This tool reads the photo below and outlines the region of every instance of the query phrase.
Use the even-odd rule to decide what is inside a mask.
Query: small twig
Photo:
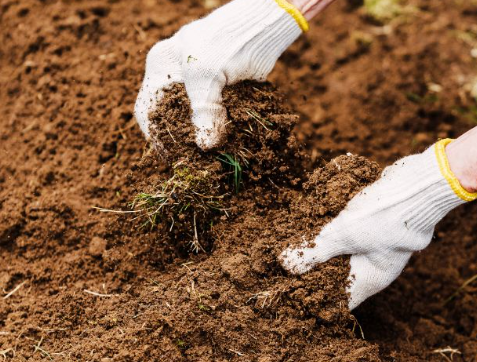
[[[167,131],[174,143],[178,143],[177,142],[174,138],[167,125],[166,124],[166,129]]]
[[[186,162],[190,161],[186,158],[184,159],[182,159],[177,162],[174,164],[173,165],[173,169],[176,169],[177,168]]]
[[[183,263],[180,265],[188,269],[189,272],[192,273],[192,271],[189,267],[188,265],[195,263],[193,262],[186,262],[188,263]]]
[[[352,331],[354,333],[356,326],[357,325],[359,327],[361,336],[364,341],[365,338],[364,333],[362,328],[358,321],[354,315],[351,315],[352,320],[353,318],[354,323]]]
[[[194,243],[196,247],[199,245],[200,245],[199,242],[197,229],[196,224],[196,215],[195,212],[193,216],[194,230]]]
[[[125,214],[134,213],[138,213],[142,211],[140,210],[130,210],[126,211],[120,210],[113,210],[99,207],[95,206],[93,206],[91,208],[100,211],[98,212],[111,213]]]
[[[51,353],[51,355],[60,356],[71,359],[71,351],[68,356],[67,354],[66,356],[66,351],[62,352],[55,352]]]
[[[280,188],[270,179],[267,180],[272,184],[272,185],[278,189]]]
[[[8,356],[6,355],[10,352],[11,352],[13,357],[15,357],[15,350],[12,348],[7,348],[9,349],[2,350],[1,349],[0,354],[3,358],[3,360],[6,360]]]
[[[84,288],[84,292],[98,297],[111,297],[118,296],[115,294],[105,294],[99,293],[85,289]]]
[[[460,291],[461,291],[476,280],[477,280],[477,274],[473,276],[465,281],[451,296],[444,301],[444,305],[446,305],[448,303],[458,295]]]
[[[453,360],[453,355],[455,354],[459,354],[460,356],[461,352],[459,350],[452,348],[448,346],[447,348],[437,349],[431,352],[431,353],[435,354],[439,354],[447,360],[445,361],[452,362]],[[449,357],[444,353],[449,353],[450,355],[450,357]]]
[[[2,298],[4,299],[8,299],[10,297],[22,287],[26,282],[27,281],[24,281],[18,285],[11,291],[6,295]]]
[[[231,349],[227,349],[230,351],[238,355],[239,356],[245,356],[245,354],[239,351],[238,351]]]
[[[34,349],[34,353],[38,352],[39,351],[42,355],[48,357],[51,361],[52,359],[52,358],[49,352],[45,350],[41,347],[41,343],[43,342],[43,337],[41,337],[41,338],[36,345],[33,345]]]
[[[285,291],[281,290],[274,290],[276,291],[271,290],[273,291],[263,291],[252,295],[246,302],[247,305],[250,301],[255,300],[257,305],[260,299],[262,299],[262,303],[260,308],[270,307],[274,302],[278,302],[282,293]]]
[[[194,212],[193,219],[194,233],[194,237],[192,241],[190,242],[191,246],[193,252],[197,253],[201,250],[205,252],[205,251],[201,244],[200,243],[198,235],[197,227],[196,222],[196,215]]]
[[[120,128],[116,131],[112,133],[115,134],[121,134],[122,137],[126,140],[127,140],[127,137],[125,133],[124,132],[136,126],[137,123],[133,120],[123,128]]]
[[[263,123],[268,123],[268,125],[273,126],[273,123],[266,120],[261,117],[260,116],[258,113],[252,110],[248,109],[247,111],[246,109],[246,113],[256,121],[263,127],[267,130],[269,131],[270,129]]]

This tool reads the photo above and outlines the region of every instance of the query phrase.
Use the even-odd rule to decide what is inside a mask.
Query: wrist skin
[[[310,20],[323,10],[335,0],[288,0],[291,4],[295,6],[308,21]]]
[[[464,134],[446,146],[446,153],[449,163],[450,168],[464,189],[469,192],[473,193],[477,192],[477,126]]]

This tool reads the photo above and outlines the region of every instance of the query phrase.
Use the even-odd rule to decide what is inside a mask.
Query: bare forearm
[[[335,0],[289,0],[289,2],[295,6],[304,16],[308,20],[310,20],[323,10]]]
[[[446,148],[446,152],[450,167],[464,189],[470,192],[477,192],[477,127],[475,127],[464,134],[451,143]]]

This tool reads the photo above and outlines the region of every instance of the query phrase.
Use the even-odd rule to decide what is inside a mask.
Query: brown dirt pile
[[[193,230],[190,222],[181,223],[181,218],[191,217],[187,212],[176,214],[178,222],[171,224],[166,217],[148,225],[151,245],[144,245],[141,236],[141,220],[127,214],[106,227],[112,232],[130,236],[127,243],[109,246],[103,238],[92,238],[87,250],[78,252],[67,262],[82,263],[89,259],[100,259],[116,281],[99,291],[80,284],[71,291],[57,292],[59,298],[45,298],[37,305],[14,311],[5,310],[8,316],[4,328],[6,346],[15,346],[15,353],[25,357],[38,355],[65,357],[122,360],[198,361],[225,360],[242,357],[251,361],[304,360],[328,361],[332,358],[343,361],[379,361],[376,346],[355,337],[356,321],[348,312],[346,288],[349,267],[347,258],[336,258],[302,277],[287,276],[278,264],[277,255],[291,243],[300,243],[302,236],[312,237],[344,207],[349,199],[378,176],[380,167],[359,156],[342,156],[309,174],[296,162],[301,158],[290,131],[298,118],[285,109],[282,99],[271,85],[247,82],[227,89],[224,93],[232,131],[237,133],[249,128],[258,119],[269,126],[258,125],[250,136],[242,135],[223,149],[208,153],[199,153],[193,141],[180,142],[193,136],[188,102],[183,87],[177,85],[169,92],[153,117],[157,126],[155,136],[163,132],[160,139],[177,162],[195,170],[189,173],[196,175],[203,170],[215,169],[215,178],[205,180],[218,185],[226,196],[223,209],[204,216],[204,225],[213,224],[199,236],[207,252],[188,255]],[[165,166],[154,154],[147,155],[128,177],[128,183],[139,190],[154,187],[170,177],[177,168]],[[229,171],[217,159],[216,153],[241,151],[245,146],[250,150],[243,172],[242,189],[237,193],[228,181]],[[146,273],[138,285],[132,259],[120,260],[124,252],[150,263],[168,253],[174,259],[184,255],[184,260],[162,265],[163,270]],[[111,346],[107,349],[85,351],[82,345],[84,339]],[[20,320],[23,327],[35,319],[36,325],[19,331],[16,326]],[[45,339],[44,349],[29,348]],[[5,274],[11,286],[19,279]],[[41,311],[47,307],[52,314],[44,315]],[[121,278],[135,282],[123,284]],[[170,128],[164,133],[164,124]]]
[[[168,150],[168,161],[199,170],[216,169],[215,178],[209,179],[213,187],[227,193],[223,201],[225,210],[206,220],[206,224],[213,220],[213,226],[201,235],[201,242],[206,238],[210,255],[200,256],[201,260],[184,263],[181,267],[168,270],[168,277],[157,280],[155,301],[149,298],[147,302],[159,306],[149,318],[159,317],[166,344],[156,344],[164,359],[217,360],[246,355],[249,361],[304,360],[328,361],[331,356],[345,360],[378,360],[375,347],[355,338],[352,330],[356,325],[347,308],[346,282],[349,271],[348,258],[338,258],[301,277],[286,276],[277,262],[277,255],[290,243],[299,244],[304,236],[310,238],[343,209],[349,199],[366,185],[375,180],[379,173],[379,166],[357,156],[341,156],[308,175],[298,163],[300,156],[291,130],[297,118],[286,109],[280,96],[270,84],[246,82],[224,89],[224,104],[230,117],[228,130],[230,139],[222,149],[201,153],[194,142],[194,128],[190,121],[190,108],[184,88],[178,85],[167,93],[157,112],[152,115],[152,136]],[[235,154],[244,149],[249,150],[243,160],[243,185],[237,194],[227,180],[227,169],[217,161],[217,155],[225,153]],[[158,227],[161,242],[170,237],[169,242],[184,250],[193,234],[191,222],[180,226],[166,222]],[[170,177],[170,170],[157,178]],[[167,233],[178,228],[180,232]],[[184,232],[184,226],[192,229]]]
[[[217,216],[234,213],[236,201],[230,198],[251,185],[260,185],[265,188],[259,192],[284,185],[295,186],[301,184],[304,173],[302,162],[304,157],[300,152],[295,139],[290,133],[299,118],[285,108],[281,98],[269,84],[246,82],[224,90],[224,103],[229,115],[229,123],[222,147],[212,152],[204,152],[196,146],[194,139],[195,129],[190,120],[191,114],[190,105],[183,85],[176,85],[166,93],[163,100],[151,117],[151,137],[165,172],[147,186],[143,195],[155,195],[155,202],[142,203],[138,206],[147,206],[148,219],[154,224],[153,215],[159,207],[165,233],[169,230],[176,234],[176,238],[201,239],[201,245],[194,245],[195,250],[209,249],[210,240],[206,232],[210,227],[211,223],[216,224]]]

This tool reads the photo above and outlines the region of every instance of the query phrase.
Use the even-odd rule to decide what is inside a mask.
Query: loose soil
[[[172,35],[184,24],[210,11],[202,1],[25,1],[1,1],[0,102],[3,116],[0,125],[0,286],[6,292],[0,300],[0,352],[6,359],[120,361],[140,360],[189,361],[229,360],[258,361],[446,361],[439,349],[456,349],[453,361],[477,360],[477,295],[474,283],[461,290],[450,302],[444,303],[466,280],[477,274],[477,221],[473,204],[455,210],[439,225],[430,248],[415,256],[396,283],[351,314],[345,309],[347,258],[336,258],[302,278],[287,276],[276,263],[276,255],[301,232],[312,234],[339,212],[351,196],[377,176],[378,166],[360,157],[339,156],[351,152],[385,164],[412,152],[420,151],[440,137],[455,137],[475,124],[475,103],[467,89],[477,73],[477,64],[470,51],[476,46],[475,18],[477,9],[473,1],[448,3],[425,0],[407,1],[416,11],[383,27],[364,15],[359,1],[338,2],[313,22],[312,29],[284,54],[270,78],[285,95],[284,100],[270,85],[234,91],[257,95],[252,104],[262,117],[278,117],[282,124],[298,122],[293,135],[305,149],[292,152],[296,156],[287,171],[297,178],[277,179],[273,173],[257,181],[251,168],[239,195],[228,189],[233,208],[228,218],[220,213],[203,252],[191,253],[187,245],[159,228],[141,228],[142,221],[133,216],[100,212],[92,206],[125,211],[135,196],[158,183],[169,171],[144,141],[131,112],[142,77],[146,52],[156,41]],[[273,96],[265,109],[260,91]],[[300,159],[304,170],[315,170],[310,178],[298,169]],[[236,118],[244,118],[243,108],[237,108]],[[265,164],[259,171],[273,170]],[[229,115],[234,117],[231,99]],[[179,91],[175,97],[185,102]]]
[[[328,361],[330,356],[344,360],[379,361],[377,347],[356,338],[353,332],[358,324],[348,311],[346,288],[349,267],[347,258],[337,258],[302,277],[287,276],[277,262],[277,255],[291,244],[300,244],[303,238],[310,239],[344,208],[348,200],[378,177],[380,170],[378,165],[358,156],[341,156],[308,174],[300,162],[303,157],[291,131],[298,118],[286,109],[281,96],[270,84],[247,82],[224,89],[224,102],[229,118],[228,133],[223,146],[210,152],[201,152],[194,142],[195,129],[190,120],[191,110],[183,84],[173,86],[151,117],[151,137],[159,152],[152,151],[150,168],[157,162],[161,171],[145,179],[142,168],[134,173],[138,179],[130,183],[153,194],[173,176],[200,177],[208,183],[199,192],[203,195],[222,195],[221,209],[208,210],[184,198],[177,190],[171,200],[172,205],[188,202],[188,210],[166,209],[152,226],[157,235],[156,249],[170,244],[185,261],[168,265],[163,273],[151,280],[152,285],[141,291],[140,303],[147,303],[147,313],[135,319],[134,324],[154,321],[155,336],[142,337],[144,343],[155,345],[154,351],[130,353],[132,359],[190,360],[194,361],[221,360],[242,357],[252,361],[305,360]],[[236,155],[242,166],[242,181],[240,191],[230,182],[228,165],[217,160],[224,153]],[[131,308],[137,310],[138,300],[118,296],[117,303],[125,309],[116,313],[126,315]],[[205,255],[186,255],[193,250],[204,251]],[[118,228],[127,223],[128,219],[119,221]],[[192,240],[198,234],[198,248]]]

